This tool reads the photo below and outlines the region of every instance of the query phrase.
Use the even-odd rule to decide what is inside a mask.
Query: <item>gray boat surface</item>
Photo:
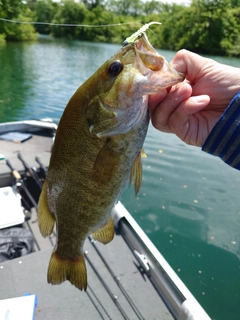
[[[56,286],[48,285],[47,280],[47,269],[55,237],[54,233],[50,238],[45,239],[40,235],[37,224],[37,207],[32,206],[30,220],[21,222],[23,226],[30,229],[35,238],[35,252],[18,258],[6,261],[0,263],[0,299],[6,299],[21,296],[27,293],[36,294],[38,298],[38,302],[34,315],[34,319],[64,320],[87,319],[125,319],[200,320],[210,320],[208,315],[147,236],[123,205],[119,201],[113,211],[115,230],[115,236],[113,241],[105,246],[96,242],[90,237],[86,240],[84,248],[88,274],[88,288],[86,292],[81,292],[68,282]],[[23,176],[25,175],[25,170],[17,155],[20,151],[26,163],[32,168],[38,166],[34,157],[38,156],[44,166],[48,166],[53,140],[57,125],[49,119],[43,120],[29,120],[0,124],[0,135],[11,132],[15,132],[17,138],[19,133],[27,133],[32,136],[21,143],[18,139],[6,140],[0,140],[0,190],[10,185],[14,193],[17,187],[6,161],[9,160],[13,168]],[[1,207],[1,215],[5,209]]]

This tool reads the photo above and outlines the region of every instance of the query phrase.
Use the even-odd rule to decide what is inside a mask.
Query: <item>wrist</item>
[[[221,158],[225,162],[236,169],[240,170],[240,89],[239,91],[232,100],[229,105],[216,124],[207,138],[202,148],[202,150],[208,153]]]

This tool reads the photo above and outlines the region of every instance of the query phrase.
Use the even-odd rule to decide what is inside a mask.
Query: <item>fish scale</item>
[[[183,80],[185,75],[179,73],[171,67],[161,55],[151,46],[145,33],[141,31],[132,38],[129,44],[125,43],[123,47],[100,67],[76,92],[70,100],[64,111],[59,123],[47,175],[39,201],[38,222],[41,233],[45,237],[51,234],[56,223],[57,240],[49,263],[47,280],[52,284],[59,284],[68,280],[80,290],[87,288],[87,272],[84,258],[83,245],[86,238],[92,233],[93,238],[105,244],[111,241],[114,235],[114,229],[111,212],[126,185],[131,181],[135,186],[136,193],[140,190],[142,175],[141,152],[148,128],[149,116],[147,111],[148,101],[148,96],[163,88],[169,87]]]

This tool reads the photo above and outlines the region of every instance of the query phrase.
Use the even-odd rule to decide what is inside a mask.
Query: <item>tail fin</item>
[[[75,259],[64,259],[59,256],[57,252],[53,252],[50,261],[48,269],[48,283],[55,284],[59,284],[67,280],[72,284],[78,288],[78,289],[86,291],[87,287],[87,274],[84,256],[82,255]]]

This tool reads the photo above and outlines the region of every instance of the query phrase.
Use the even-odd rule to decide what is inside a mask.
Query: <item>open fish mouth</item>
[[[159,54],[153,47],[150,43],[144,31],[135,43],[136,51],[136,60],[133,65],[134,67],[138,68],[141,73],[148,78],[149,87],[150,91],[148,94],[154,93],[157,90],[161,88],[166,88],[174,85],[184,80],[186,76],[182,73],[177,71],[166,61],[164,57]]]

